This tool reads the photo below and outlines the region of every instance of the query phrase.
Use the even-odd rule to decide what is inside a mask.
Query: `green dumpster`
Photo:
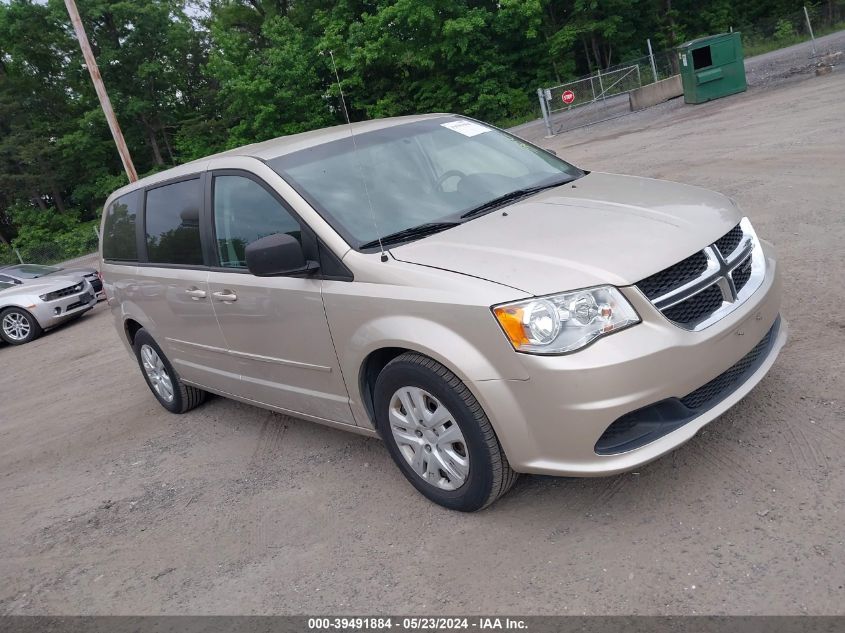
[[[735,32],[703,37],[686,43],[678,47],[680,72],[682,81],[685,102],[692,104],[701,103],[747,90],[743,50],[739,32]]]

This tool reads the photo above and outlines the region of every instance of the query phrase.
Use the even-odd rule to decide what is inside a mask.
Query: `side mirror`
[[[255,276],[298,276],[307,275],[317,270],[319,266],[316,262],[306,261],[300,242],[289,234],[279,233],[261,238],[247,245],[245,249],[245,253],[248,270]]]

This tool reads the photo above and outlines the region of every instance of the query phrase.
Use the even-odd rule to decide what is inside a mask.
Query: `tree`
[[[535,87],[572,79],[599,68],[643,56],[646,37],[660,50],[700,35],[780,19],[784,33],[803,6],[799,0],[571,0],[143,0],[76,0],[114,108],[139,173],[149,173],[234,146],[344,122],[335,75],[327,51],[333,51],[352,120],[435,111],[454,111],[498,123],[535,114]],[[62,0],[0,0],[0,242],[42,239],[52,234],[76,235],[70,227],[95,220],[106,196],[126,181]],[[826,0],[818,6],[827,15],[841,12],[842,0]]]

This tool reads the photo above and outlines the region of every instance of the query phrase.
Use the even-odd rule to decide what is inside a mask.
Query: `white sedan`
[[[41,279],[36,279],[24,284],[0,280],[0,337],[9,344],[16,345],[27,343],[38,337],[44,330],[80,316],[94,307],[97,302],[94,290],[87,279],[75,277],[52,276]]]
[[[77,278],[79,280],[86,279],[91,285],[98,300],[104,300],[105,296],[99,271],[94,268],[79,267],[75,268],[66,268],[36,264],[17,264],[0,268],[0,282],[12,281],[17,284],[26,284],[48,276],[57,276]]]

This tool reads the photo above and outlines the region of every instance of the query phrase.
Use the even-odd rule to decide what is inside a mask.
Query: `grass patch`
[[[743,45],[745,56],[750,57],[781,49],[798,44],[806,43],[810,44],[810,39],[808,34],[781,31],[772,36],[766,37],[761,37],[750,35],[747,37],[743,34]],[[825,26],[821,26],[813,32],[817,38],[845,29],[845,21]]]

